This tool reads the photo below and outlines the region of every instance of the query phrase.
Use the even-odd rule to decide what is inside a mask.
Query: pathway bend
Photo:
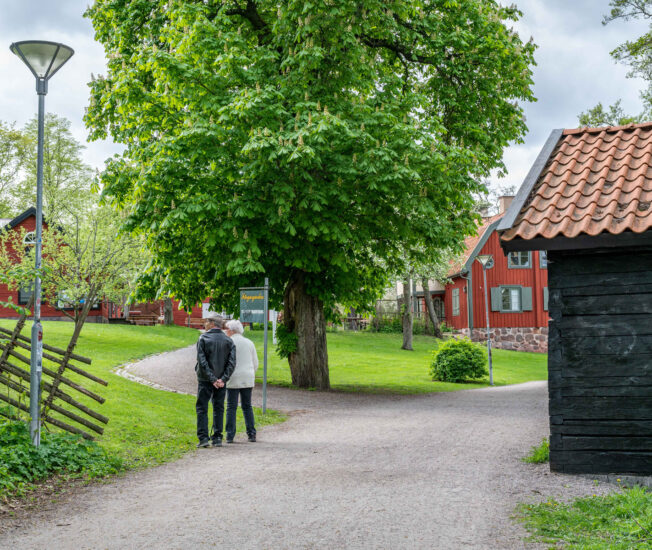
[[[291,413],[287,422],[260,430],[257,444],[248,444],[243,436],[233,445],[192,452],[179,461],[143,471],[132,472],[109,483],[88,486],[27,522],[20,522],[0,535],[0,548],[172,548],[213,548],[218,545],[241,549],[330,549],[334,548],[523,549],[524,529],[510,519],[518,503],[551,497],[567,499],[604,490],[588,479],[549,473],[547,466],[524,465],[519,459],[548,433],[546,383],[536,382],[507,387],[413,396],[397,396],[326,392],[308,392],[270,387],[267,405]],[[178,391],[194,393],[194,347],[145,359],[128,367],[130,374]],[[257,388],[254,401],[262,400]]]

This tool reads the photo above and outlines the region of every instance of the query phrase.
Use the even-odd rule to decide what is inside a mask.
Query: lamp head
[[[73,49],[63,44],[54,42],[34,40],[29,41],[22,41],[11,44],[10,49],[14,54],[21,58],[30,70],[37,80],[37,92],[42,93],[47,93],[47,85],[41,85],[40,88],[38,82],[45,83],[71,58],[74,53]]]
[[[492,267],[493,265],[493,256],[491,255],[477,255],[476,260],[482,265],[483,269],[487,269]]]

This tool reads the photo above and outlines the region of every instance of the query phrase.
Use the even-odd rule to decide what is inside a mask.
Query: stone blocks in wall
[[[490,329],[493,348],[517,351],[524,351],[542,353],[547,353],[548,347],[548,327],[518,327],[508,328],[503,327]],[[467,328],[458,331],[463,335],[470,338],[472,341],[481,342],[486,342],[486,329],[482,328],[478,328],[471,330]]]

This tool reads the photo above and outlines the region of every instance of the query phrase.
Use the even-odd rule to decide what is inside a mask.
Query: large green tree
[[[293,382],[300,386],[329,387],[325,320],[336,304],[367,308],[384,289],[388,275],[399,269],[406,252],[416,247],[453,248],[474,226],[472,194],[492,169],[502,167],[502,151],[509,142],[519,140],[526,130],[519,101],[530,101],[534,44],[522,41],[509,25],[521,14],[492,0],[293,0],[285,2],[266,0],[98,0],[86,11],[108,56],[108,75],[93,81],[86,120],[92,140],[109,136],[126,146],[123,154],[110,160],[101,178],[105,197],[128,214],[127,227],[145,235],[154,258],[142,286],[151,293],[172,294],[190,304],[210,295],[216,306],[236,310],[239,286],[257,285],[269,276],[274,306],[283,305],[283,347],[289,358]]]

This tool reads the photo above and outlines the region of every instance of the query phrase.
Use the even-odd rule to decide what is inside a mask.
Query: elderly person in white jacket
[[[236,415],[239,396],[241,400],[241,404],[249,441],[256,442],[256,433],[254,415],[251,403],[252,391],[255,384],[255,374],[259,363],[255,347],[252,341],[243,336],[244,329],[242,323],[236,319],[226,322],[225,331],[235,344],[236,352],[236,367],[226,385],[227,391],[226,430],[226,443],[233,443],[236,430]]]

